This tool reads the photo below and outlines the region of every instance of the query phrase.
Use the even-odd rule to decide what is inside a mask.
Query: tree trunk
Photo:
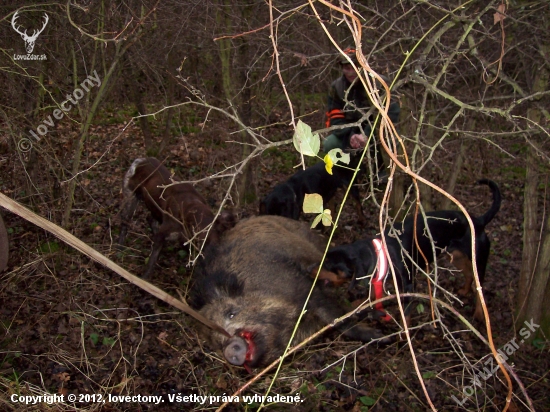
[[[525,313],[525,320],[533,320],[538,324],[542,323],[546,330],[543,330],[547,337],[550,332],[549,325],[550,317],[550,311],[544,303],[544,297],[547,291],[549,285],[550,269],[550,218],[547,211],[543,215],[548,217],[544,223],[543,234],[540,244],[540,250],[535,269],[532,286],[526,306]],[[550,196],[547,196],[547,203],[550,199]]]
[[[88,137],[90,127],[98,108],[100,102],[106,93],[108,85],[118,64],[130,45],[129,42],[123,47],[117,42],[115,55],[108,72],[105,75],[101,82],[101,84],[83,123],[81,129],[80,136],[76,143],[74,150],[73,162],[71,172],[72,178],[69,183],[67,202],[62,221],[62,226],[66,228],[69,226],[69,222],[74,200],[74,196],[77,180],[77,175],[80,170],[80,164],[84,143]]]
[[[126,64],[128,65],[129,71],[127,86],[130,90],[130,95],[132,100],[135,105],[139,115],[143,115],[147,113],[147,109],[143,100],[143,93],[141,84],[146,83],[146,77],[144,72],[139,68],[137,63],[134,62],[134,58],[130,52],[124,58]],[[153,138],[148,118],[146,117],[140,117],[138,120],[143,135],[145,152],[151,156],[158,156],[157,149],[154,145]]]
[[[522,322],[526,315],[527,301],[532,285],[534,270],[537,254],[538,238],[540,229],[537,215],[538,201],[537,191],[538,183],[538,173],[536,165],[536,158],[534,153],[534,149],[530,146],[527,156],[523,211],[524,217],[523,228],[523,245],[522,260],[516,305],[518,322]]]
[[[244,205],[255,202],[257,198],[256,171],[257,167],[257,162],[254,158],[244,168],[243,173],[238,182],[239,199],[238,200],[240,205]],[[250,127],[252,119],[252,96],[251,87],[248,83],[247,74],[249,65],[245,64],[241,69],[240,78],[242,88],[240,110],[240,116],[242,121],[245,126]],[[249,50],[247,42],[244,38],[239,51],[239,59],[243,64],[249,60]],[[249,156],[251,150],[249,144],[243,144],[242,160]],[[243,130],[242,135],[243,142],[247,142],[252,143],[250,136]]]
[[[240,97],[240,103],[237,112],[243,123],[246,127],[250,126],[251,116],[251,92],[250,88],[247,84],[247,72],[249,56],[247,39],[242,37],[240,46],[237,51],[238,55],[237,61],[242,65],[242,70],[239,74]],[[231,70],[231,48],[232,42],[228,39],[218,39],[222,73],[222,82],[225,96],[227,100],[235,104],[233,81],[235,78]],[[237,205],[241,206],[256,200],[257,194],[253,162],[249,162],[244,169],[238,180],[236,187],[237,193]],[[231,21],[227,15],[223,15],[219,12],[217,16],[218,23],[229,32],[232,28]],[[246,6],[241,9],[241,14],[244,21],[248,21],[251,17],[251,6]],[[250,153],[250,146],[247,144],[242,144],[242,159],[246,158]],[[249,136],[244,130],[241,134],[243,143],[249,142]],[[223,0],[223,4],[228,8],[232,3],[227,0]]]
[[[169,144],[172,136],[172,123],[173,115],[175,111],[173,107],[171,107],[174,101],[176,83],[173,76],[170,72],[167,76],[166,87],[166,104],[169,108],[166,110],[165,115],[166,116],[164,130],[162,139],[159,146],[158,153],[159,158]],[[169,67],[175,67],[175,64],[170,64],[172,59],[168,58]]]
[[[388,204],[389,214],[398,221],[402,220],[405,216],[403,205],[405,198],[406,173],[397,168],[393,181],[393,185]],[[399,123],[403,136],[413,136],[415,131],[415,121],[408,115],[405,120],[402,116],[401,118]],[[401,98],[402,105],[401,112],[401,116],[405,113],[411,112],[411,103],[406,95]],[[402,164],[405,164],[405,160],[399,144],[397,144],[397,151],[396,155]],[[386,165],[390,165],[389,158],[381,146],[380,148]]]
[[[548,209],[538,212],[540,171],[540,158],[537,152],[536,143],[534,139],[528,147],[524,196],[524,227],[522,263],[516,303],[516,328],[521,329],[526,321],[541,324],[542,328],[528,338],[532,339],[542,332],[545,336],[550,336],[550,308],[548,304],[543,304],[550,293],[550,221]],[[535,73],[533,84],[533,92],[541,92],[547,90],[550,71],[546,68],[540,67]],[[527,117],[536,124],[541,124],[542,114],[540,108],[536,107],[528,110]],[[540,45],[540,51],[544,56],[550,52],[550,45]],[[550,196],[546,190],[544,206],[548,204]],[[549,177],[547,173],[544,179],[547,185]]]
[[[420,200],[425,211],[428,212],[434,210],[433,201],[433,191],[430,186],[424,184],[419,182],[418,184],[420,193]],[[425,137],[423,140],[423,144],[430,149],[434,143],[434,129],[430,126],[428,126],[425,131]],[[435,108],[436,104],[434,101],[430,100],[426,106],[429,107],[429,112],[427,124],[431,125],[435,124],[436,112]],[[428,180],[433,181],[433,176],[430,176],[431,165],[426,165],[419,174]],[[422,158],[418,160],[414,166],[416,168],[425,161],[424,150],[430,150],[428,149],[421,149],[419,153],[422,153]]]
[[[467,145],[464,139],[460,138],[460,144],[459,153],[456,157],[452,167],[445,191],[450,194],[454,196],[454,194],[458,177],[460,174],[464,161],[465,154],[467,149]],[[448,197],[444,197],[439,208],[438,209],[444,210],[448,210],[452,205],[452,201]],[[475,129],[470,128],[471,131]]]

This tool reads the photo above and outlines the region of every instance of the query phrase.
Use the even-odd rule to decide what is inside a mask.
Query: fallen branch
[[[230,337],[229,333],[220,326],[209,320],[194,310],[187,304],[173,297],[161,289],[134,275],[124,269],[76,237],[60,227],[36,214],[17,202],[1,193],[0,194],[0,205],[15,214],[51,233],[58,238],[72,247],[104,266],[110,269],[133,284],[161,300],[191,316],[208,327],[225,335]]]

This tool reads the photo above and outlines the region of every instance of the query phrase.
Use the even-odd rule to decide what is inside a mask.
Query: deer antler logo
[[[42,28],[38,30],[37,29],[33,30],[33,34],[30,36],[27,35],[27,31],[22,32],[20,29],[20,26],[16,25],[16,21],[18,17],[19,10],[12,16],[11,24],[14,30],[21,35],[25,43],[25,47],[28,54],[31,54],[34,48],[36,40],[38,36],[45,28],[49,20],[48,14],[44,13],[44,22]]]

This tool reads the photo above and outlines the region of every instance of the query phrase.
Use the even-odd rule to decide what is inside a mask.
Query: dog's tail
[[[493,195],[493,202],[491,206],[487,212],[481,216],[477,218],[479,223],[484,227],[494,218],[500,209],[501,203],[501,194],[500,190],[498,186],[494,181],[487,179],[482,179],[477,182],[477,184],[488,185]]]

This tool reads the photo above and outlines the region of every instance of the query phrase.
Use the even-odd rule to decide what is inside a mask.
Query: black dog
[[[353,170],[356,166],[347,166],[351,169],[336,166],[332,169],[333,173],[331,176],[326,170],[324,162],[319,162],[313,166],[297,172],[286,181],[278,184],[274,188],[260,203],[260,215],[277,215],[297,220],[300,217],[305,194],[317,193],[322,196],[324,205],[330,201],[340,187],[347,188],[353,175]],[[356,186],[352,186],[350,192],[356,204],[356,211],[362,223],[366,221],[363,213],[359,191]]]
[[[446,250],[451,256],[452,263],[465,274],[465,284],[457,293],[464,297],[470,292],[473,279],[471,244],[471,231],[465,215],[461,211],[443,210],[426,213],[427,229],[422,215],[416,216],[416,242],[414,234],[415,217],[410,217],[396,227],[397,237],[390,234],[391,229],[387,229],[385,233],[388,254],[382,253],[380,238],[369,238],[357,241],[351,244],[336,247],[329,250],[325,259],[325,268],[330,271],[358,279],[367,277],[372,274],[372,283],[377,299],[383,296],[383,283],[388,271],[385,261],[388,255],[392,260],[397,276],[399,289],[408,292],[413,291],[416,267],[424,268],[434,262],[436,256]],[[493,197],[492,207],[483,215],[479,217],[470,216],[475,227],[476,261],[480,282],[483,281],[490,251],[490,241],[484,229],[499,211],[501,203],[501,193],[496,183],[487,179],[483,179],[477,182],[490,187]],[[476,297],[475,319],[483,321],[483,314],[480,302]],[[430,235],[435,245],[435,257]],[[377,305],[377,309],[381,309],[382,305]]]

